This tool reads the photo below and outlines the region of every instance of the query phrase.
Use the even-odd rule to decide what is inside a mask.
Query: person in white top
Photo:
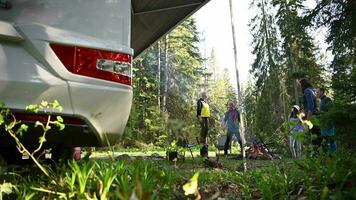
[[[291,153],[293,157],[300,157],[302,153],[302,141],[295,136],[299,133],[305,132],[304,131],[304,127],[301,120],[297,117],[300,113],[300,108],[298,105],[294,105],[292,108],[292,110],[289,119],[290,132],[289,139],[289,146]]]

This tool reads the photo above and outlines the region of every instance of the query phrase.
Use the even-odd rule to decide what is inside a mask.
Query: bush
[[[337,146],[342,146],[348,149],[351,149],[356,150],[356,146],[354,145],[356,141],[355,135],[356,133],[356,103],[354,104],[335,104],[333,108],[328,112],[324,114],[320,117],[320,120],[322,124],[334,124],[336,131],[336,135],[337,141],[338,141],[342,144]]]

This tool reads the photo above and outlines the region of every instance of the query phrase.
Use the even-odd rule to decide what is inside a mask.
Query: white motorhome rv
[[[28,123],[32,123],[43,120],[47,116],[40,113],[30,113],[25,110],[26,105],[39,104],[42,100],[51,101],[58,100],[63,108],[62,112],[54,113],[63,117],[66,127],[64,131],[49,133],[47,145],[56,149],[60,152],[64,149],[76,146],[101,146],[115,143],[124,130],[129,116],[132,98],[132,66],[133,58],[144,50],[207,2],[208,0],[59,0],[0,0],[0,98],[19,120]],[[0,153],[4,155],[13,155],[13,141],[0,130]],[[25,134],[23,141],[29,145],[37,143],[36,130],[30,129],[30,134]]]

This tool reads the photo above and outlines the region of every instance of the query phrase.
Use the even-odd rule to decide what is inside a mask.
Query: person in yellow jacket
[[[210,110],[209,106],[207,102],[207,94],[206,92],[202,92],[201,94],[201,98],[197,101],[197,117],[199,121],[201,126],[200,141],[202,144],[206,144],[207,143],[207,139],[209,127],[209,123],[208,119],[210,116]]]

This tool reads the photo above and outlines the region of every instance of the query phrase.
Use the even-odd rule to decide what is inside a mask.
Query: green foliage
[[[14,192],[13,190],[15,189],[15,190],[17,189],[16,186],[13,185],[13,184],[5,182],[4,181],[1,185],[0,183],[0,200],[2,200],[4,195],[2,194],[6,194],[8,195]]]
[[[99,178],[98,176],[99,181],[102,185],[100,193],[100,199],[105,200],[105,199],[109,199],[108,197],[109,191],[110,193],[110,188],[113,182],[116,178],[117,175],[115,171],[109,168],[104,168],[104,170],[101,170],[99,173]]]
[[[246,88],[244,88],[243,93],[243,97],[242,95],[244,109],[245,119],[245,128],[249,134],[255,134],[257,130],[256,129],[256,109],[257,95],[257,91],[255,90],[253,85],[251,81],[249,81]]]
[[[303,5],[303,0],[293,0],[289,1],[279,0],[273,0],[272,2],[274,7],[278,10],[276,14],[278,26],[281,33],[281,40],[283,41],[281,50],[283,62],[286,71],[285,74],[287,77],[286,82],[290,96],[294,95],[292,88],[296,78],[310,78],[315,85],[324,85],[326,81],[323,75],[323,66],[317,63],[318,48],[313,44],[313,39],[307,31],[308,23],[304,17],[304,12],[306,9]]]
[[[216,80],[212,83],[210,95],[209,93],[209,104],[211,108],[212,106],[212,111],[211,111],[214,118],[219,122],[221,122],[227,109],[227,105],[228,101],[231,101],[236,102],[236,94],[235,90],[231,84],[229,78],[228,72],[226,69],[222,75],[217,75]],[[240,109],[242,108],[237,108]]]
[[[327,123],[325,124],[335,123],[337,138],[350,148],[355,141],[350,135],[356,131],[354,114],[356,98],[356,75],[355,71],[356,61],[356,33],[355,29],[356,25],[355,14],[355,1],[349,0],[342,1],[332,0],[322,0],[317,3],[316,7],[308,12],[306,19],[309,20],[309,26],[314,29],[321,27],[328,29],[326,41],[333,55],[332,61],[328,67],[332,74],[332,82],[331,87],[335,104],[334,108],[325,115],[321,117],[321,123]]]
[[[355,59],[356,53],[356,40],[355,38],[356,34],[355,30],[356,24],[354,8],[355,10],[355,2],[351,0],[340,1],[334,0],[323,0],[318,2],[315,8],[309,12],[307,18],[311,21],[313,28],[322,26],[328,29],[326,42],[329,44],[329,48],[333,54],[333,60],[329,67],[333,71],[332,82],[332,87],[334,91],[334,96],[336,101],[348,104],[356,101],[356,78],[355,67],[356,63]]]
[[[69,166],[71,169],[72,174],[66,176],[66,182],[70,183],[70,188],[73,189],[77,189],[77,193],[79,196],[83,195],[87,186],[87,183],[90,177],[91,176],[92,176],[94,165],[95,163],[91,161],[88,162],[83,164],[84,165],[79,166],[78,163],[73,161],[69,163]],[[74,183],[75,184],[80,187],[74,187]]]
[[[184,149],[180,146],[178,145],[176,140],[173,140],[170,144],[166,146],[166,150],[167,154],[169,152],[176,152],[180,153],[184,151]]]
[[[166,135],[160,135],[157,140],[156,145],[160,147],[164,147],[168,144],[165,143],[168,141],[168,136]]]
[[[277,29],[272,12],[271,3],[270,1],[262,0],[251,2],[252,7],[256,10],[256,14],[251,20],[250,24],[251,32],[254,38],[252,44],[254,48],[252,53],[254,54],[255,58],[254,62],[253,62],[251,71],[256,79],[256,85],[259,89],[264,86],[269,75],[269,74],[276,73],[280,66],[278,62],[280,58],[278,52],[279,47],[278,46]]]
[[[54,169],[59,184],[53,184],[52,180],[37,173],[33,168],[19,168],[9,169],[9,173],[1,173],[0,178],[11,184],[13,198],[32,199],[48,198],[53,199],[131,199],[135,197],[139,199],[184,199],[184,195],[195,194],[206,200],[214,196],[224,198],[259,199],[298,199],[302,198],[311,199],[351,199],[356,193],[353,181],[356,177],[355,171],[356,159],[352,159],[352,152],[341,151],[331,155],[322,155],[312,158],[305,157],[292,160],[269,161],[247,160],[248,172],[238,172],[235,168],[244,162],[242,161],[220,158],[225,167],[219,170],[212,170],[206,169],[197,171],[193,170],[202,166],[203,160],[197,159],[193,160],[189,159],[182,163],[178,163],[178,168],[165,160],[150,160],[138,158],[134,160],[118,161],[113,162],[101,159],[82,162],[69,161],[68,165],[60,164]],[[19,178],[25,174],[27,178]]]
[[[293,0],[289,1],[279,0],[259,0],[251,4],[256,14],[251,20],[250,24],[251,32],[254,38],[253,42],[255,59],[251,70],[255,77],[255,88],[250,84],[246,90],[244,99],[246,118],[246,126],[251,134],[264,138],[271,136],[286,119],[290,106],[299,102],[301,91],[295,79],[306,77],[310,79],[313,84],[325,88],[331,83],[332,92],[337,106],[331,113],[319,117],[322,124],[335,125],[337,134],[340,139],[346,138],[356,130],[353,125],[353,116],[346,108],[352,108],[356,100],[355,87],[355,57],[356,49],[354,12],[352,11],[356,4],[352,1],[347,1],[328,0],[318,1],[316,7],[310,10],[303,6],[305,0]],[[333,62],[328,66],[320,64],[325,62],[321,58],[319,49],[314,43],[309,31],[319,30],[319,28],[328,28],[326,41],[333,55]],[[312,124],[319,125],[314,120]]]
[[[5,116],[7,111],[4,109],[4,105],[5,106],[4,102],[0,101],[0,126],[5,123]]]
[[[260,139],[264,140],[272,136],[286,120],[286,107],[288,104],[288,92],[285,86],[285,73],[283,61],[283,57],[280,44],[281,38],[279,38],[278,29],[275,19],[278,20],[278,16],[275,16],[274,11],[274,4],[270,1],[261,0],[257,1],[253,1],[251,4],[253,8],[256,12],[250,23],[251,32],[254,38],[252,44],[254,46],[253,53],[255,57],[251,71],[256,79],[253,87],[251,82],[245,92],[244,106],[247,119],[246,126],[249,133],[256,136]]]
[[[344,146],[347,148],[355,149],[355,144],[354,146],[355,141],[354,134],[356,130],[356,124],[354,123],[356,120],[356,105],[354,104],[349,104],[335,103],[331,110],[327,112],[320,115],[320,123],[324,125],[322,126],[329,127],[334,126],[336,131],[336,135],[337,141],[338,141],[342,142],[340,146]]]
[[[134,65],[133,82],[134,93],[133,100],[133,104],[128,125],[124,134],[124,141],[134,140],[149,143],[158,143],[162,145],[161,139],[157,139],[162,135],[169,136],[175,131],[171,129],[170,123],[177,121],[183,124],[182,128],[186,129],[195,125],[194,115],[197,83],[201,76],[200,72],[202,60],[197,45],[199,41],[197,29],[193,18],[189,18],[174,30],[165,38],[161,39],[158,44],[153,46],[144,52],[140,57],[135,59]],[[161,63],[159,69],[157,63]]]
[[[26,110],[37,113],[37,112],[41,112],[48,113],[47,121],[44,122],[36,121],[34,127],[42,127],[42,135],[38,139],[38,146],[32,152],[25,146],[21,140],[24,134],[28,129],[28,125],[24,124],[16,119],[9,109],[5,108],[4,102],[0,104],[0,125],[4,126],[6,133],[14,140],[17,150],[23,155],[28,155],[44,174],[49,177],[53,178],[49,173],[47,169],[41,164],[35,156],[35,154],[41,150],[43,145],[46,141],[46,135],[53,125],[57,126],[60,131],[64,129],[63,119],[61,117],[57,117],[54,121],[51,116],[52,112],[61,111],[63,109],[59,104],[59,103],[56,99],[53,103],[45,101],[43,101],[38,105],[30,105],[26,106]]]

